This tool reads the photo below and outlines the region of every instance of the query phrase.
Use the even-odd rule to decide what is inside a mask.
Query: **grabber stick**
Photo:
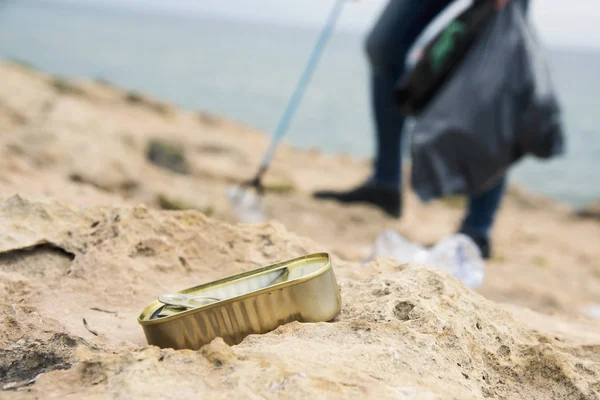
[[[269,145],[255,177],[250,181],[246,183],[246,186],[250,186],[255,188],[260,195],[264,189],[262,183],[262,179],[270,166],[276,150],[299,106],[304,93],[317,66],[321,56],[334,30],[342,11],[345,0],[336,0],[330,13],[328,19],[319,36],[304,70],[290,98],[270,141]]]

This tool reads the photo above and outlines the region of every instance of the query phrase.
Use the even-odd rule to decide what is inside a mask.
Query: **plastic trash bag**
[[[371,256],[362,262],[368,262],[379,256],[391,257],[402,263],[413,263],[422,264],[442,270],[462,281],[465,286],[471,288],[476,288],[483,283],[485,272],[485,263],[477,246],[468,236],[460,234],[453,235],[440,241],[433,248],[428,249],[418,244],[410,242],[393,230],[386,230],[376,239]]]
[[[495,18],[474,44],[455,72],[441,88],[416,120],[412,132],[412,186],[423,201],[456,194],[474,195],[493,186],[512,164],[529,154],[542,158],[548,158],[564,153],[564,142],[559,105],[550,78],[550,74],[543,50],[534,31],[525,17],[525,1],[513,0]]]

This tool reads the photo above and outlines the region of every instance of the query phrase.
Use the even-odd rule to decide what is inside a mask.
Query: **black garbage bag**
[[[525,17],[523,1],[513,0],[496,16],[470,49],[456,70],[436,93],[416,120],[411,133],[412,183],[414,189],[423,201],[456,194],[474,195],[494,185],[506,172],[509,167],[526,155],[532,155],[541,158],[550,158],[564,153],[564,140],[560,107],[552,84],[545,54],[534,30]]]

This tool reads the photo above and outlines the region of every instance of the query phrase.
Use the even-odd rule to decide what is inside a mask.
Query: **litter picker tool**
[[[285,134],[299,106],[305,91],[316,68],[323,52],[328,42],[331,37],[342,11],[345,0],[336,0],[331,10],[326,23],[321,32],[300,78],[275,129],[268,147],[256,174],[254,178],[242,184],[240,188],[231,197],[234,203],[234,207],[239,207],[242,201],[242,197],[248,192],[247,188],[254,188],[259,195],[264,194],[264,187],[262,183],[262,179],[268,170],[278,146],[281,140]]]

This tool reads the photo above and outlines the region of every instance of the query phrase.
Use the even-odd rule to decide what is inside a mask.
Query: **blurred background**
[[[126,88],[143,91],[190,109],[201,109],[240,121],[269,133],[273,130],[302,70],[332,3],[328,0],[0,0],[0,58],[18,60],[40,69],[66,77],[102,79]],[[569,152],[565,157],[545,163],[527,159],[511,172],[512,181],[576,207],[600,199],[600,115],[597,111],[600,91],[600,2],[587,0],[532,0],[532,19],[549,51],[554,78],[564,110]],[[296,146],[350,154],[365,159],[373,153],[373,137],[368,92],[368,70],[363,48],[365,35],[387,0],[348,1],[337,30],[326,51],[287,137]],[[470,2],[459,0],[454,8],[459,9]]]

